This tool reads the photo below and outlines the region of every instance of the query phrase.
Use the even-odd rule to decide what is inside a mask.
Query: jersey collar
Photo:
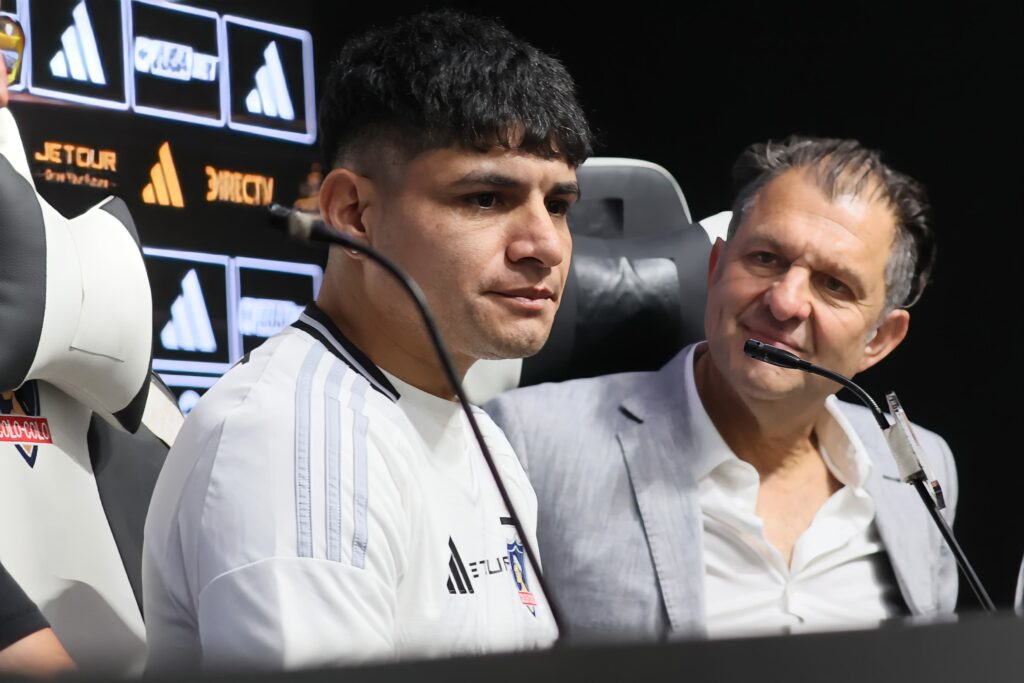
[[[308,334],[317,340],[336,356],[369,382],[372,387],[393,401],[397,401],[400,397],[399,393],[384,374],[361,350],[345,337],[330,318],[313,302],[308,306],[292,326]]]

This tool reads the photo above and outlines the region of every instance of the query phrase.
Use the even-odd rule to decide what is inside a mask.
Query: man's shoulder
[[[323,558],[325,538],[343,533],[362,539],[342,510],[385,510],[391,527],[399,528],[411,481],[406,464],[408,443],[395,421],[400,412],[391,398],[371,388],[368,379],[307,335],[298,330],[273,338],[226,374],[190,413],[168,457],[154,493],[147,522],[147,536],[163,548],[174,547],[177,534],[188,559],[204,558],[195,585],[203,586],[224,572],[273,558]],[[312,512],[335,509],[343,527],[323,528],[325,515]]]
[[[836,404],[860,435],[869,435],[884,439],[884,435],[880,429],[872,411],[865,406],[837,399]],[[919,439],[936,440],[944,441],[943,437],[936,432],[916,423],[912,423],[913,432]]]
[[[232,490],[258,492],[267,497],[292,476],[298,458],[313,458],[339,439],[349,443],[357,436],[369,451],[393,450],[381,445],[403,441],[388,424],[398,412],[392,399],[373,390],[363,376],[324,348],[321,343],[301,331],[289,328],[252,352],[217,381],[189,413],[166,459],[159,486],[203,500],[213,480],[234,482]],[[309,468],[310,478],[324,477],[322,468]],[[372,426],[365,435],[359,432],[361,420]],[[376,432],[387,432],[382,440]]]
[[[572,469],[580,464],[585,453],[589,462],[608,457],[615,457],[614,434],[629,419],[623,412],[624,401],[649,387],[658,372],[630,372],[533,386],[509,391],[490,401],[484,408],[508,438],[520,462],[535,478],[543,468]]]
[[[656,371],[623,373],[540,384],[511,390],[503,393],[486,404],[484,408],[490,414],[513,408],[518,414],[560,420],[564,420],[567,414],[577,416],[583,413],[601,413],[607,411],[616,411],[624,400],[635,393],[657,375]]]
[[[865,406],[839,400],[835,404],[851,425],[874,458],[888,465],[895,463],[889,454],[887,438],[880,428],[872,411]],[[911,428],[921,447],[925,466],[940,467],[945,476],[955,476],[955,464],[949,446],[940,434],[917,423],[911,423]]]
[[[399,413],[393,399],[375,390],[371,383],[348,363],[335,355],[321,342],[299,329],[287,328],[242,359],[218,380],[196,405],[185,421],[179,440],[191,433],[208,434],[227,424],[243,429],[253,440],[268,432],[274,432],[301,419],[321,420],[327,408],[345,408],[354,413],[374,413],[376,418]]]

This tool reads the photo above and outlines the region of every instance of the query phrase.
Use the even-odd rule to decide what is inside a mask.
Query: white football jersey
[[[384,373],[342,335],[323,312],[311,305],[295,324],[266,342],[229,372],[196,405],[179,434],[158,480],[147,519],[143,571],[150,670],[210,666],[289,668],[342,664],[371,659],[477,653],[547,646],[555,637],[553,622],[499,494],[459,405],[425,393]],[[536,497],[505,436],[481,409],[473,409],[530,542],[535,543]]]

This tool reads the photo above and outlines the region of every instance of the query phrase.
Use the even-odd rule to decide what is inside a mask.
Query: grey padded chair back
[[[711,245],[703,228],[691,222],[688,207],[678,184],[665,169],[649,162],[629,159],[593,158],[577,169],[583,198],[570,211],[569,222],[574,238],[573,258],[561,306],[546,346],[536,355],[523,361],[518,386],[637,370],[653,370],[664,364],[683,346],[703,338],[707,266]]]
[[[640,237],[672,231],[693,222],[686,200],[677,182],[665,168],[651,162],[626,158],[596,157],[588,160],[576,171],[583,195],[569,216],[569,224],[573,234],[604,238],[625,238]]]

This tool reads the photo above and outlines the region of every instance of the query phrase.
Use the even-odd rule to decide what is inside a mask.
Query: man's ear
[[[718,265],[722,251],[725,247],[725,242],[719,236],[715,241],[710,252],[708,266],[707,284],[709,287],[713,283],[715,271]]]
[[[366,219],[367,209],[374,201],[375,190],[371,180],[346,168],[335,168],[323,180],[319,194],[320,211],[323,220],[340,232],[350,237],[366,243],[371,242],[370,229]]]
[[[883,359],[901,343],[906,336],[909,326],[909,312],[903,309],[895,309],[885,315],[872,337],[867,340],[864,353],[857,372],[861,372],[873,366]]]

